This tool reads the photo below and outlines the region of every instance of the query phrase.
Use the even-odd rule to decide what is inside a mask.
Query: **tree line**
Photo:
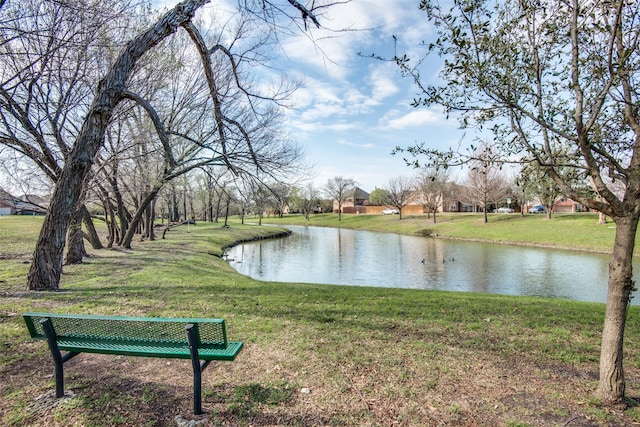
[[[187,185],[189,175],[198,170],[202,181],[222,201],[228,174],[250,186],[298,173],[301,166],[301,149],[281,130],[282,105],[298,84],[285,76],[275,76],[269,81],[257,81],[256,65],[265,64],[266,52],[277,44],[276,32],[319,24],[316,15],[330,5],[289,1],[286,6],[272,2],[240,2],[238,12],[229,17],[195,15],[209,0],[185,0],[164,13],[152,10],[147,2],[134,0],[61,1],[39,0],[26,3],[15,1],[0,1],[0,57],[3,69],[0,84],[0,160],[4,169],[20,182],[54,189],[52,199],[34,254],[27,287],[33,290],[58,289],[63,263],[63,249],[67,248],[65,263],[78,263],[84,255],[84,236],[96,248],[102,247],[87,204],[100,205],[109,231],[108,244],[129,247],[136,233],[153,239],[153,224],[160,205],[174,221],[187,210],[185,196],[180,200],[177,188]]]
[[[534,200],[545,207],[547,218],[551,218],[552,209],[558,199],[565,196],[560,188],[546,172],[545,169],[534,163],[528,163],[518,168],[516,172],[507,172],[504,161],[491,158],[487,145],[481,145],[476,151],[474,158],[469,160],[467,169],[462,169],[462,176],[454,179],[451,167],[443,166],[422,166],[414,176],[396,176],[389,180],[386,186],[374,189],[369,196],[368,203],[372,205],[382,205],[397,209],[401,220],[404,208],[409,205],[420,205],[436,224],[438,212],[456,211],[462,207],[457,204],[462,203],[473,212],[482,212],[486,224],[490,209],[507,206],[519,207],[521,213],[525,212],[528,203]],[[355,180],[339,176],[330,179],[322,189],[327,198],[336,202],[338,214],[342,212],[342,207],[347,200],[352,200],[357,184]],[[576,177],[575,187],[581,186],[585,193],[593,192],[586,180],[578,182]],[[457,203],[454,207],[444,205],[446,203]]]

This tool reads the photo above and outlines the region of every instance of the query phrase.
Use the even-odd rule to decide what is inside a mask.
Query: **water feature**
[[[247,243],[230,249],[228,253],[230,264],[239,272],[262,281],[296,282],[441,290],[481,292],[498,294],[539,296],[598,302],[606,302],[609,255],[518,246],[459,241],[332,228],[289,226],[294,233],[286,238]],[[639,271],[640,265],[634,265],[634,271]]]

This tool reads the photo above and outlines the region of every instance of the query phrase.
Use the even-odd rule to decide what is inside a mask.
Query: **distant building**
[[[351,193],[344,202],[342,206],[342,213],[366,213],[366,207],[369,203],[369,198],[370,194],[358,187],[356,187],[349,193]],[[333,203],[333,211],[337,213],[338,207],[338,202],[334,200]]]
[[[26,195],[22,198],[16,197],[5,191],[0,188],[0,216],[11,215],[43,215],[47,213],[48,201],[40,196],[34,195]]]
[[[580,203],[568,198],[563,197],[555,201],[553,208],[553,213],[571,213],[580,212],[584,211],[583,205]]]
[[[14,209],[13,204],[2,198],[0,198],[0,216],[3,216],[10,215],[14,214]]]

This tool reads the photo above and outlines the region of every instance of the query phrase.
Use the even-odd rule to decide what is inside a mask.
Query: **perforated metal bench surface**
[[[212,360],[220,360],[233,361],[242,348],[243,342],[228,342],[226,332],[225,319],[189,318],[161,318],[106,316],[42,313],[24,313],[23,317],[32,339],[47,340],[53,357],[56,369],[56,393],[58,397],[63,397],[63,363],[80,353],[93,353],[165,358],[191,359],[194,371],[194,413],[201,414],[201,373]],[[63,355],[60,350],[69,352]]]

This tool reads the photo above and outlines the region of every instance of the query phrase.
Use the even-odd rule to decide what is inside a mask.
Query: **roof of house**
[[[10,200],[12,201],[16,199],[16,198],[6,191],[1,188],[0,189],[0,200]]]
[[[354,197],[357,199],[368,199],[370,194],[358,187],[355,187],[354,193]]]
[[[25,195],[21,198],[16,197],[4,190],[0,188],[0,207],[9,207],[13,208],[17,211],[23,211],[46,212],[46,208],[48,207],[49,203],[48,199],[37,195]]]

